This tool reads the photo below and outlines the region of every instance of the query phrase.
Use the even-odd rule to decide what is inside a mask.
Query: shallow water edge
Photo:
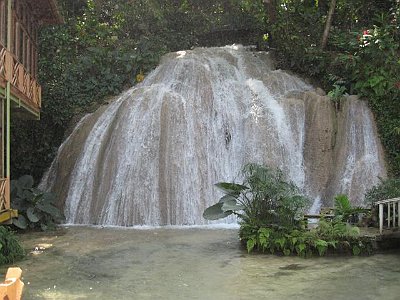
[[[21,236],[21,240],[30,253],[26,260],[17,264],[22,268],[25,285],[24,299],[287,299],[291,297],[298,299],[397,299],[400,292],[400,252],[394,252],[365,257],[334,257],[305,259],[296,257],[282,257],[258,254],[249,254],[240,246],[237,229],[205,228],[160,228],[132,229],[68,226],[51,233],[32,233]]]

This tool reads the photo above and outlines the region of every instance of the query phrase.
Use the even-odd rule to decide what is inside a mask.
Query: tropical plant
[[[358,214],[365,213],[367,213],[369,210],[365,208],[361,207],[356,207],[352,206],[350,201],[347,195],[341,194],[336,196],[335,195],[334,201],[335,205],[334,206],[334,213],[336,218],[343,222],[352,223],[356,223],[358,220]]]
[[[9,264],[21,259],[25,256],[25,252],[23,248],[15,236],[13,232],[4,226],[0,226],[0,265]]]
[[[333,220],[326,220],[322,219],[319,223],[318,227],[312,230],[298,229],[286,230],[288,229],[265,227],[257,228],[248,224],[242,224],[240,230],[240,237],[249,252],[256,250],[273,254],[278,253],[285,255],[297,255],[303,257],[309,257],[316,254],[320,256],[337,253],[357,255],[362,254],[370,254],[372,251],[372,240],[367,237],[361,237],[359,234],[359,229],[337,219]]]
[[[303,209],[307,206],[309,200],[300,194],[299,190],[294,183],[287,181],[281,170],[268,167],[256,164],[248,164],[243,167],[241,174],[244,179],[243,184],[220,182],[215,185],[226,194],[220,198],[219,202],[206,209],[203,214],[204,218],[211,220],[223,218],[231,214],[237,215],[243,223],[258,227],[269,227],[273,226],[278,227],[292,228],[300,225],[302,218]]]
[[[369,205],[373,205],[376,202],[382,200],[390,199],[400,197],[400,178],[390,178],[386,179],[380,179],[381,182],[377,185],[368,190],[365,195],[365,203]]]
[[[16,180],[11,180],[11,199],[14,208],[18,210],[18,218],[13,219],[13,225],[20,229],[39,229],[44,230],[54,229],[56,222],[58,222],[62,219],[62,215],[59,209],[54,206],[55,196],[50,193],[41,191],[38,189],[33,187],[34,181],[31,175],[25,175]]]
[[[244,179],[242,184],[222,182],[215,184],[224,194],[217,203],[207,208],[202,215],[207,219],[212,220],[223,218],[233,214],[237,215],[240,219],[239,237],[249,253],[256,250],[273,254],[277,253],[285,255],[295,255],[307,257],[317,254],[321,256],[331,253],[350,253],[357,256],[362,253],[369,254],[372,250],[372,241],[368,238],[360,237],[358,228],[348,223],[352,215],[365,211],[365,209],[351,206],[350,202],[346,195],[339,195],[335,197],[335,206],[334,210],[335,216],[331,219],[322,218],[316,228],[308,230],[303,219],[303,209],[308,205],[308,199],[301,195],[297,187],[293,183],[287,182],[280,169],[274,169],[256,164],[247,164],[242,168],[241,175]]]

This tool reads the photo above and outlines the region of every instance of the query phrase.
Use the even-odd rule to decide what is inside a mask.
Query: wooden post
[[[398,207],[397,211],[398,215],[398,227],[400,227],[400,200],[398,200],[397,204],[398,202]]]
[[[393,214],[392,212],[393,216],[392,219],[392,223],[393,229],[396,225],[396,217],[395,219],[396,213],[396,204],[394,201],[392,204],[393,208],[392,206]]]
[[[0,295],[1,299],[20,300],[22,295],[24,284],[21,280],[22,271],[20,268],[16,267],[17,268],[9,268],[6,275],[4,283],[0,283]]]
[[[12,43],[11,38],[12,40],[12,2],[13,2],[12,0],[8,0],[7,15],[7,49],[10,53],[11,51],[11,47]]]
[[[390,228],[390,212],[391,214],[390,205],[390,201],[388,204],[387,214],[388,212],[387,221],[388,228]]]
[[[11,80],[7,82],[6,93],[6,170],[5,174],[8,179],[10,179],[10,143],[10,133],[11,127],[10,129],[11,113],[11,84]],[[7,49],[11,54],[12,36],[12,8],[13,0],[9,0],[8,3],[8,21],[7,44]],[[8,197],[9,199],[9,194]],[[10,208],[9,206],[8,209]]]
[[[322,50],[326,47],[332,22],[333,16],[335,10],[336,4],[336,0],[331,0],[330,7],[329,9],[327,18],[323,35],[321,43],[321,48]]]
[[[11,209],[10,192],[10,178],[8,177],[6,178],[5,193],[5,204],[7,209]]]
[[[381,235],[383,231],[383,204],[379,204],[379,229]]]

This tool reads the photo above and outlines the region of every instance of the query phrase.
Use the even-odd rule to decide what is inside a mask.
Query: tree
[[[265,6],[265,11],[267,12],[269,21],[272,24],[276,22],[277,16],[276,4],[276,0],[263,0],[264,8]]]
[[[326,47],[332,22],[333,16],[335,10],[336,4],[336,0],[331,0],[330,5],[330,6],[327,18],[323,35],[321,45],[321,49],[323,49]]]

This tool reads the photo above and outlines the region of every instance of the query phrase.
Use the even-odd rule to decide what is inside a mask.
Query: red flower
[[[399,81],[395,83],[394,86],[396,88],[400,90],[400,81]]]

